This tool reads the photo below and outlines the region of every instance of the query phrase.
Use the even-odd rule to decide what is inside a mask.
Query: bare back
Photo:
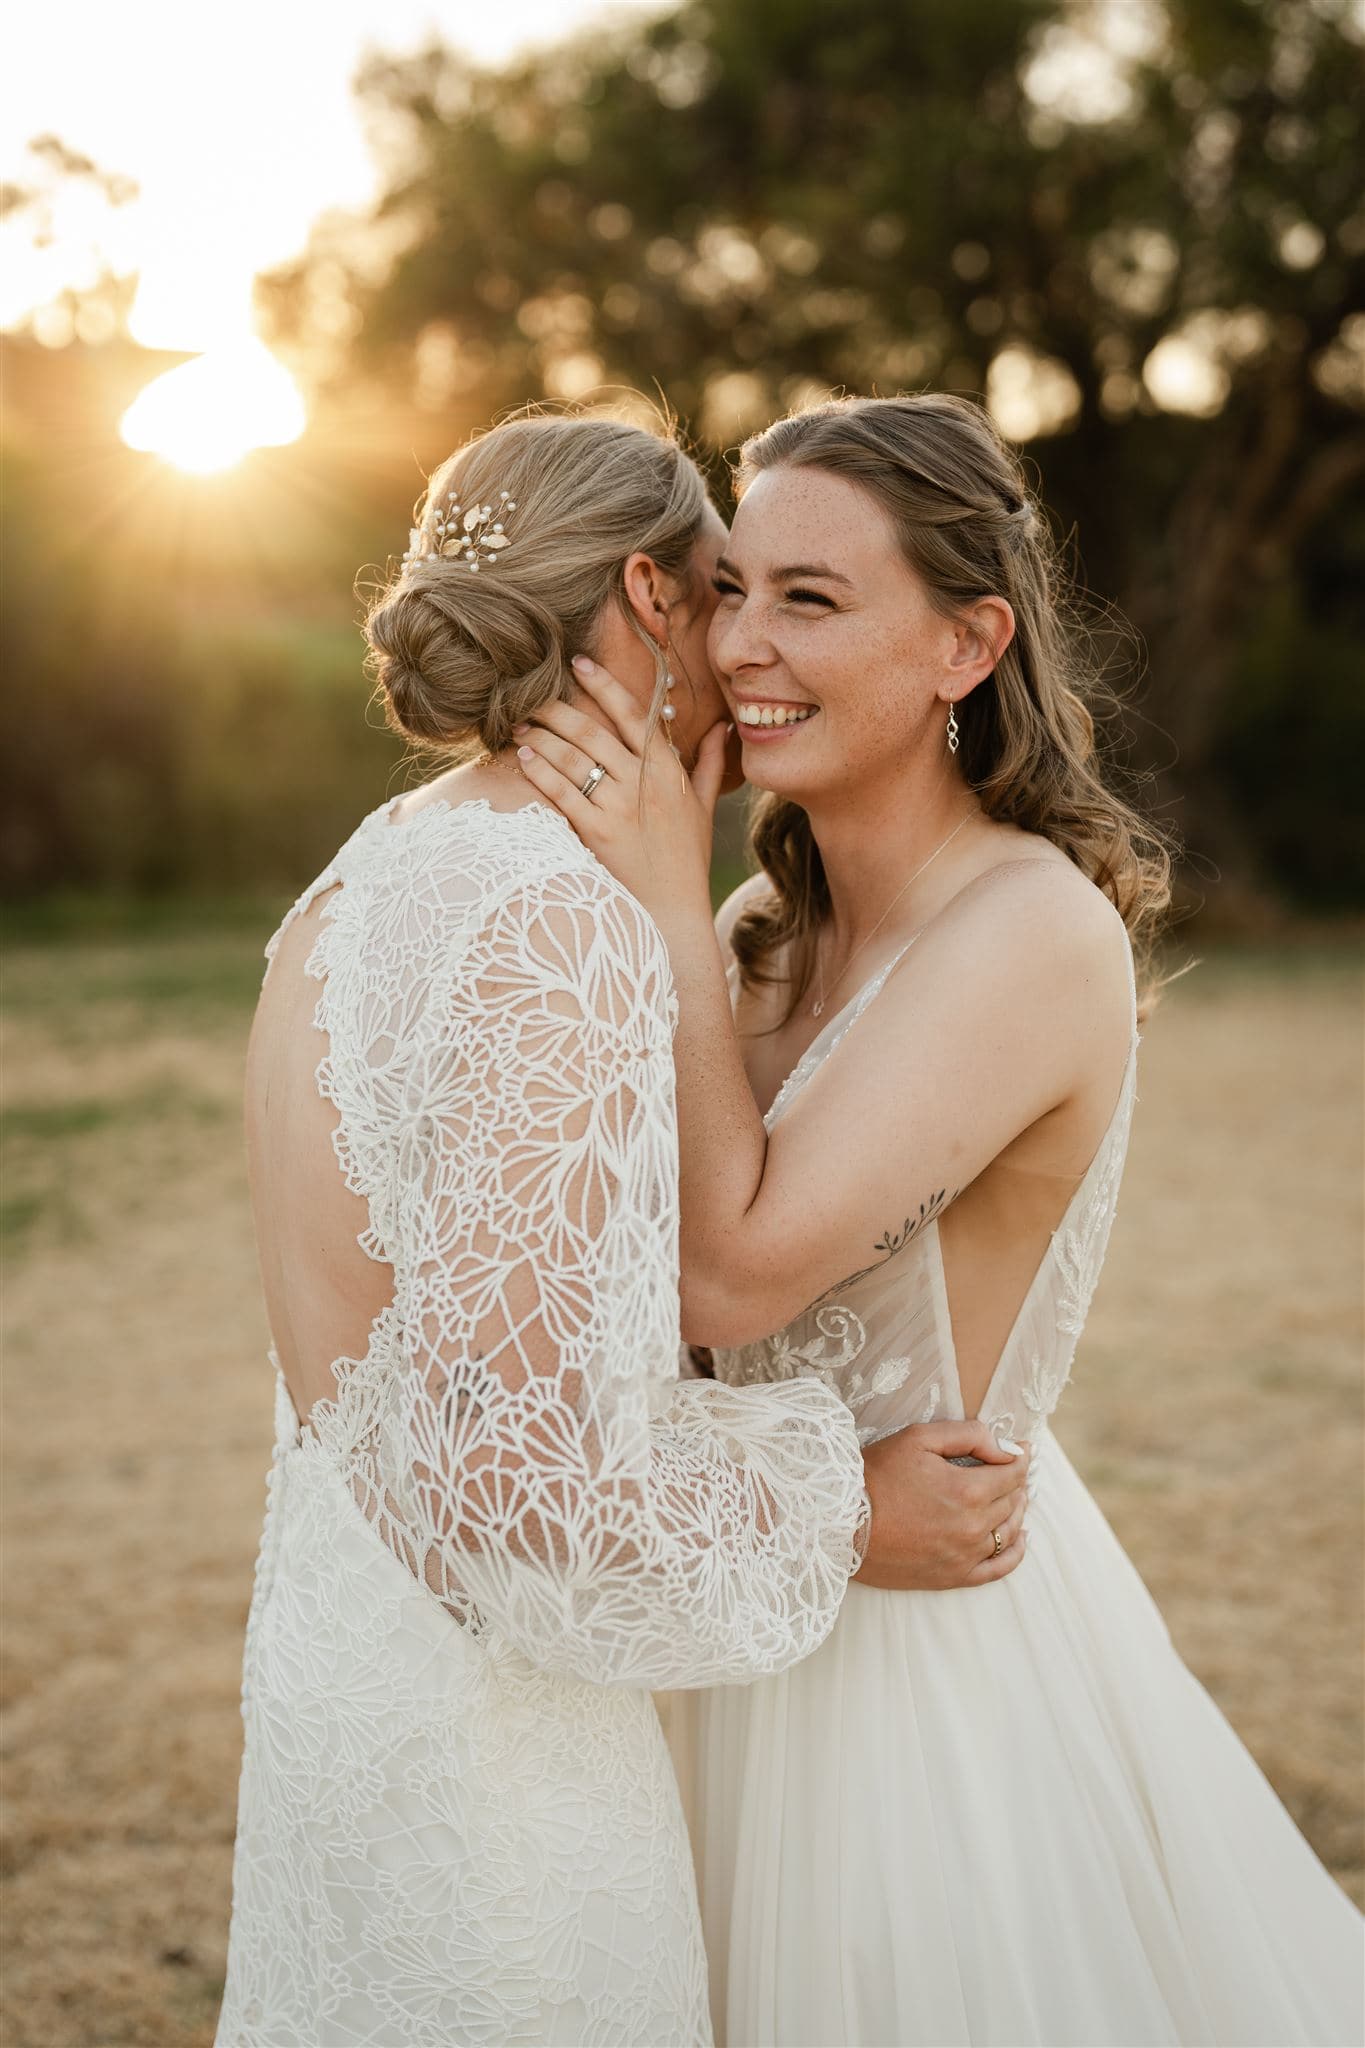
[[[318,1087],[317,1069],[329,1052],[327,1036],[314,1024],[319,984],[306,973],[330,891],[314,899],[284,931],[266,977],[249,1042],[246,1084],[246,1132],[249,1181],[267,1315],[277,1359],[299,1419],[306,1422],[315,1402],[335,1394],[334,1360],[363,1356],[375,1318],[393,1296],[393,1268],[366,1256],[359,1243],[370,1222],[364,1198],[347,1187],[335,1146],[338,1114]]]

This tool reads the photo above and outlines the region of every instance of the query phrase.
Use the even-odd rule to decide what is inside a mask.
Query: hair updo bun
[[[375,609],[367,622],[367,637],[376,658],[376,680],[385,695],[392,721],[406,735],[425,744],[456,747],[475,742],[494,753],[511,744],[512,727],[561,692],[570,653],[561,622],[548,615],[529,593],[514,588],[492,593],[466,586],[456,565],[435,560],[410,571]]]
[[[664,570],[686,581],[708,502],[701,475],[663,422],[655,432],[620,420],[569,416],[522,416],[504,422],[467,444],[434,473],[417,518],[423,545],[371,608],[363,628],[391,725],[417,742],[467,754],[510,747],[513,727],[572,689],[571,655],[592,648],[602,612],[613,597],[624,607],[623,565],[632,552],[645,552]],[[477,568],[460,552],[435,553],[438,520],[452,500],[500,507],[507,544],[476,552]]]

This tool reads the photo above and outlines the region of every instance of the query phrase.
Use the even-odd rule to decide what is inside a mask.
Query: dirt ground
[[[258,959],[247,938],[208,931],[152,941],[20,946],[7,965],[4,1365],[6,1932],[3,2037],[9,2048],[187,2047],[210,2042],[223,1971],[239,1732],[239,1657],[268,1457],[271,1403],[238,1141],[239,1067]],[[1361,1605],[1361,1102],[1360,985],[1346,962],[1245,956],[1212,960],[1172,992],[1145,1035],[1135,1138],[1108,1265],[1059,1430],[1165,1610],[1180,1648],[1235,1723],[1321,1856],[1364,1901],[1359,1664]]]

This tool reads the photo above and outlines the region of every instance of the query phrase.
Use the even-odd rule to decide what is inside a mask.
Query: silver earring
[[[947,738],[948,748],[951,754],[955,754],[958,750],[960,729],[956,718],[954,702],[949,699],[949,713],[947,725]]]

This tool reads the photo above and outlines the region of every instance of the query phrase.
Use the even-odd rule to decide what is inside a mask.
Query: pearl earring
[[[668,722],[676,719],[676,709],[672,704],[666,702],[661,709],[661,717]],[[675,680],[669,668],[665,667],[664,672],[664,689],[666,694],[671,692],[675,686]]]
[[[947,738],[948,748],[951,754],[958,752],[960,728],[955,713],[955,706],[950,698],[949,703],[949,713],[947,725]]]

